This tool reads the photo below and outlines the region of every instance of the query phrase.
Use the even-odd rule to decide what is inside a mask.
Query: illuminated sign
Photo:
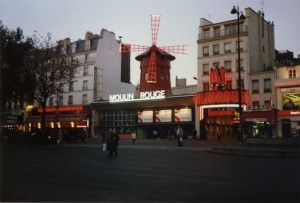
[[[185,108],[181,109],[175,109],[175,122],[181,122],[192,121],[192,116],[191,109],[189,108]]]
[[[236,111],[232,110],[218,110],[208,109],[208,116],[234,116],[236,115]]]
[[[83,110],[83,106],[60,106],[58,110],[61,112],[70,111],[81,111]],[[46,110],[46,112],[56,112],[57,110],[57,108],[55,107],[47,107]],[[42,108],[38,108],[38,113],[42,113],[43,109]]]
[[[229,91],[216,91],[202,92],[198,92],[194,97],[194,101],[197,106],[205,105],[218,104],[231,104],[229,103],[237,104],[239,100],[238,95],[238,90],[231,90]],[[246,104],[247,98],[247,93],[246,91],[242,91],[241,93],[242,99],[242,104]]]
[[[214,91],[220,90],[224,88],[225,86],[225,74],[226,72],[224,68],[219,68],[215,67],[217,68],[212,68],[209,72],[209,81],[211,89]]]
[[[138,123],[152,123],[153,121],[153,111],[139,111],[138,114]]]
[[[170,110],[159,110],[161,111],[156,111],[155,118],[155,122],[159,123],[162,122],[171,122],[172,118],[172,111]]]
[[[134,93],[118,94],[113,95],[109,95],[109,101],[112,102],[120,102],[125,101],[140,100],[157,99],[161,99],[165,98],[165,90],[158,90],[160,91],[144,92],[140,92],[140,95],[139,99],[135,99],[134,97]]]

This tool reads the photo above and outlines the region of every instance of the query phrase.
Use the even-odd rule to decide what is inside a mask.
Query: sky
[[[150,14],[161,14],[160,24],[157,42],[157,46],[180,45],[189,45],[189,55],[174,54],[176,58],[171,64],[171,84],[175,87],[175,77],[186,79],[188,85],[197,84],[193,77],[197,76],[197,41],[199,32],[200,18],[205,18],[215,23],[236,19],[236,15],[229,14],[233,6],[239,6],[241,11],[249,7],[256,11],[263,10],[267,21],[274,22],[275,28],[275,48],[278,50],[291,50],[296,58],[300,51],[299,35],[300,29],[300,0],[254,0],[0,0],[0,19],[4,25],[13,30],[19,27],[23,30],[25,36],[32,36],[35,30],[44,37],[49,31],[55,41],[68,37],[73,41],[85,38],[85,33],[89,31],[99,35],[102,28],[114,32],[117,40],[120,35],[124,43],[151,46],[151,33]],[[139,62],[134,59],[139,53],[132,53],[131,57],[131,81],[135,86],[139,81]]]

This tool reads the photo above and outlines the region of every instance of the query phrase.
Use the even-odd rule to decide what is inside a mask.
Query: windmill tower
[[[140,71],[141,69],[140,78],[140,92],[149,91],[164,90],[170,94],[171,92],[170,71],[171,67],[170,62],[176,58],[167,52],[178,54],[188,54],[188,46],[186,45],[165,46],[161,47],[156,47],[157,38],[159,27],[160,19],[160,15],[151,15],[151,27],[152,45],[151,47],[147,46],[128,44],[120,44],[120,51],[122,52],[145,51],[134,59],[140,61]]]

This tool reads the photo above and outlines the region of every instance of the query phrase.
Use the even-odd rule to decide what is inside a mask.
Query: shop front
[[[46,108],[45,119],[45,128],[62,128],[60,129],[69,128],[85,128],[89,133],[90,129],[91,107],[89,106],[83,106],[79,105],[77,106],[60,106],[59,108],[53,107],[48,107]],[[27,131],[29,131],[34,128],[41,128],[42,124],[42,108],[37,108],[39,109],[33,109],[31,113],[26,120],[26,125]]]
[[[267,107],[264,106],[259,109],[259,108],[252,109],[248,108],[244,113],[243,115],[244,133],[247,137],[255,137],[270,138],[277,135],[276,134],[277,122],[276,123],[277,117],[277,110],[266,106]]]
[[[130,94],[116,95],[112,95],[110,100],[92,103],[93,113],[93,130],[95,136],[106,132],[109,128],[116,129],[122,139],[130,139],[133,131],[137,131],[138,138],[151,139],[162,139],[174,137],[174,128],[179,125],[183,128],[186,137],[190,136],[195,126],[195,117],[193,95],[173,96],[164,96],[163,91],[157,92],[141,93],[138,98]]]
[[[300,89],[299,85],[300,85],[299,79],[297,80],[291,80],[289,84],[284,84],[280,83],[274,84],[278,86],[277,92],[278,94],[278,101],[279,105],[278,105],[281,110],[278,111],[278,136],[284,138],[289,138],[296,137],[300,136]]]
[[[240,120],[238,100],[238,90],[222,90],[218,91],[198,92],[194,97],[196,108],[199,113],[196,119],[199,123],[200,133],[200,139],[228,139],[237,138],[237,133]],[[242,99],[242,107],[245,111],[246,108],[245,103],[246,105],[247,91],[241,91]]]

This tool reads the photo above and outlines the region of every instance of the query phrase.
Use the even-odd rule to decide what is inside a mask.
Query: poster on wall
[[[138,123],[152,123],[153,121],[153,111],[139,111],[138,114]]]
[[[190,108],[184,108],[182,109],[175,109],[175,122],[181,122],[192,121],[192,113]]]
[[[171,122],[172,120],[172,111],[170,110],[158,110],[160,111],[156,111],[155,118],[155,122],[159,123],[162,122]]]

